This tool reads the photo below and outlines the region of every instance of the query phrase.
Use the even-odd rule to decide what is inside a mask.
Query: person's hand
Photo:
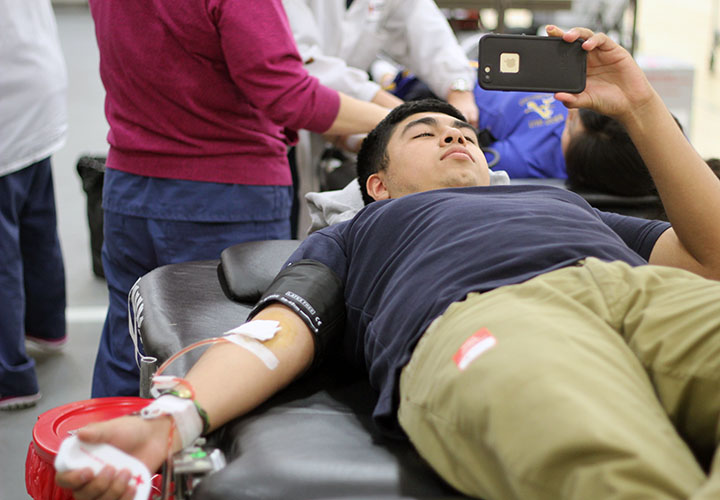
[[[79,430],[77,435],[80,440],[91,443],[108,443],[141,460],[153,474],[168,457],[168,436],[171,429],[171,418],[161,418],[150,420],[145,420],[135,416],[127,416],[104,422],[91,424]],[[72,490],[75,499],[80,500],[100,499],[105,500],[131,500],[135,493],[135,488],[129,485],[130,475],[127,470],[118,470],[108,465],[96,476],[90,468],[72,470],[56,474],[55,481],[60,487]]]
[[[333,145],[334,147],[349,153],[358,153],[367,134],[337,135],[331,135],[325,134],[323,137],[325,141]]]
[[[645,75],[629,53],[622,47],[603,33],[594,33],[586,28],[573,28],[566,32],[551,25],[546,28],[549,36],[561,37],[568,42],[573,42],[579,38],[585,40],[582,46],[587,52],[587,77],[585,90],[580,94],[560,93],[555,94],[555,98],[563,103],[569,108],[588,108],[621,121],[653,100],[656,96]]]
[[[459,110],[466,118],[469,124],[477,128],[479,114],[475,98],[474,93],[470,91],[449,91],[447,98],[447,102]]]

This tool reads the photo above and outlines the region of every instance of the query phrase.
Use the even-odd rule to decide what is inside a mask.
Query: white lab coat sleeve
[[[11,0],[0,0],[0,177],[20,170],[53,154],[62,148],[66,141],[68,124],[67,107],[67,70],[58,35],[56,20],[50,2],[45,0],[25,0],[18,2]]]
[[[342,58],[327,55],[323,47],[322,33],[314,14],[306,2],[302,0],[282,0],[284,5],[298,49],[307,71],[324,85],[363,101],[371,101],[381,87],[377,84],[371,81],[367,72],[347,65]],[[337,23],[341,23],[343,19],[337,19]],[[325,18],[323,22],[329,22]]]
[[[476,73],[459,44],[447,20],[433,0],[415,0],[408,2],[395,0],[393,6],[389,9],[385,27],[391,35],[391,43],[386,44],[383,49],[390,57],[414,73],[429,86],[432,91],[441,98],[446,98],[453,82],[459,79],[465,80],[472,86],[476,79]]]

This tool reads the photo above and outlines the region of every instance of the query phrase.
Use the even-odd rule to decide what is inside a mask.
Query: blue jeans
[[[66,299],[64,266],[57,232],[56,213],[50,158],[46,158],[26,168],[0,177],[0,271],[0,395],[20,396],[38,393],[38,385],[34,367],[34,360],[25,353],[24,340],[26,332],[34,336],[52,340],[63,338],[66,334],[65,313]]]
[[[196,260],[218,259],[222,250],[234,244],[247,241],[290,238],[290,226],[288,218],[266,222],[232,222],[214,223],[164,220],[123,215],[115,212],[106,211],[104,215],[104,242],[102,250],[102,259],[109,290],[109,308],[103,329],[95,365],[92,386],[92,397],[130,396],[139,394],[139,369],[136,361],[133,344],[128,332],[127,299],[129,290],[138,278],[159,266]]]

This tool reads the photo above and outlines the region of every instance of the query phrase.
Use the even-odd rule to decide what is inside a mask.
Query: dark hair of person
[[[711,158],[706,160],[707,165],[708,165],[718,178],[720,178],[720,159],[716,158]]]
[[[642,196],[656,193],[655,185],[645,164],[623,125],[611,118],[588,109],[579,109],[579,115],[584,131],[571,139],[565,154],[566,169],[568,177],[568,189],[581,191],[586,190],[624,196]]]
[[[384,170],[388,167],[389,159],[387,153],[387,147],[391,136],[397,125],[411,115],[429,112],[446,114],[464,122],[467,121],[463,114],[454,107],[446,102],[436,99],[425,99],[403,103],[392,110],[366,137],[357,156],[357,174],[363,200],[366,205],[374,201],[369,195],[366,187],[367,179],[373,174]]]

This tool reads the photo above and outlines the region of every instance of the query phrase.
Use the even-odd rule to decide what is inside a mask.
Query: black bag
[[[106,157],[102,156],[83,156],[79,158],[77,165],[77,171],[82,181],[83,190],[86,194],[87,202],[87,216],[90,232],[90,236],[92,263],[92,269],[94,274],[101,278],[105,278],[102,266],[101,255],[101,250],[103,242],[103,221],[102,198],[105,164]]]

